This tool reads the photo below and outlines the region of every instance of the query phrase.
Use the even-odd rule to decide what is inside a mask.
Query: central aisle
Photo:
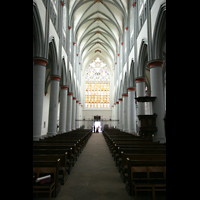
[[[85,147],[82,152],[78,158],[78,160],[72,170],[70,176],[69,174],[68,179],[65,184],[66,185],[61,186],[61,190],[55,200],[112,200],[131,200],[134,198],[128,195],[126,191],[125,186],[121,179],[113,158],[110,153],[102,133],[92,133],[92,134]]]

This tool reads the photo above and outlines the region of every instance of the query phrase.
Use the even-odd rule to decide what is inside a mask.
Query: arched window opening
[[[86,71],[86,78],[85,97],[85,108],[110,108],[110,75],[108,67],[105,62],[98,57],[89,65],[89,66]]]

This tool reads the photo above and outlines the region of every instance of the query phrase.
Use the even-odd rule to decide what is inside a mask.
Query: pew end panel
[[[51,175],[52,178],[50,182],[44,184],[36,183],[34,180],[33,185],[33,195],[35,192],[36,196],[37,197],[38,197],[38,193],[48,193],[49,195],[49,200],[51,200],[52,192],[54,197],[55,195],[55,182],[56,172],[56,168],[54,167],[33,167],[33,174],[35,174],[35,179],[36,179],[45,175]]]

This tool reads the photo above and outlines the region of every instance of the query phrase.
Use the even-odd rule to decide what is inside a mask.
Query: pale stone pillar
[[[155,134],[153,141],[160,141],[160,143],[165,143],[166,141],[164,125],[164,118],[165,110],[164,106],[163,89],[163,85],[162,66],[163,62],[160,60],[153,60],[148,63],[149,67],[150,65],[150,70],[151,88],[151,96],[156,97],[155,101],[152,103],[153,111],[156,115],[157,114],[156,122],[157,130],[158,130]]]
[[[116,120],[117,120],[119,120],[119,102],[116,102],[116,112],[117,110]],[[116,125],[117,123],[117,127],[119,130],[119,126],[118,121],[117,121]]]
[[[59,124],[59,133],[67,132],[66,131],[66,123],[67,107],[67,99],[68,87],[66,86],[61,86],[60,99],[60,109]]]
[[[115,114],[114,119],[115,120],[114,123],[115,128],[117,128],[117,120],[116,122],[117,118],[117,110],[116,103],[114,103],[114,108],[115,112],[114,110]]]
[[[47,60],[43,58],[36,58],[34,59],[33,60],[34,63],[33,68],[33,139],[34,141],[38,141],[41,136],[42,120],[43,105],[43,101],[45,82],[45,76]]]
[[[135,88],[128,88],[128,127],[129,133],[136,133],[136,113],[135,98]]]
[[[58,104],[58,99],[59,89],[59,85],[60,77],[58,76],[52,76],[50,77],[51,81],[51,89],[50,98],[49,113],[48,130],[47,134],[48,136],[52,136],[57,134],[57,120]]]
[[[72,117],[72,99],[73,93],[68,93],[67,98],[67,109],[66,124],[66,130],[67,132],[71,131],[71,123],[72,119],[71,121]]]
[[[76,108],[76,97],[73,97],[72,106],[72,130],[75,130],[75,122]]]
[[[119,123],[118,123],[120,131],[123,131],[123,104],[122,106],[123,102],[121,101],[123,101],[121,97],[119,100]]]
[[[124,94],[122,95],[123,99],[123,112],[121,113],[123,117],[123,130],[124,132],[128,132],[128,94]]]
[[[82,112],[81,103],[79,103],[79,120],[82,120]],[[79,127],[83,126],[82,125],[82,121],[79,121]]]
[[[145,78],[143,77],[139,77],[137,78],[136,79],[136,89],[137,97],[145,96]],[[145,102],[139,102],[138,101],[137,106],[138,104],[137,115],[145,115]]]
[[[76,115],[75,119],[78,120],[79,120],[79,101],[76,101]],[[79,121],[76,121],[76,129],[80,128],[79,125]]]

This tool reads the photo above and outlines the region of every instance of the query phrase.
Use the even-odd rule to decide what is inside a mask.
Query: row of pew
[[[133,195],[135,192],[135,199],[137,199],[137,191],[152,191],[152,199],[155,200],[155,191],[166,191],[166,144],[162,144],[158,142],[154,142],[150,139],[145,139],[138,136],[121,131],[117,129],[105,129],[103,134],[113,158],[119,171],[121,179],[125,183],[125,187],[129,195]]]
[[[78,129],[72,131],[56,135],[56,136],[45,138],[38,141],[33,141],[33,196],[39,197],[38,196],[39,193],[49,193],[49,199],[51,199],[51,196],[56,197],[61,189],[61,184],[64,185],[69,175],[79,156],[86,144],[92,133],[90,129]],[[40,177],[46,177],[47,175],[51,175],[51,180],[47,181],[45,184],[41,184],[41,180],[38,184],[35,180]],[[40,194],[40,196],[45,196],[44,194]]]

